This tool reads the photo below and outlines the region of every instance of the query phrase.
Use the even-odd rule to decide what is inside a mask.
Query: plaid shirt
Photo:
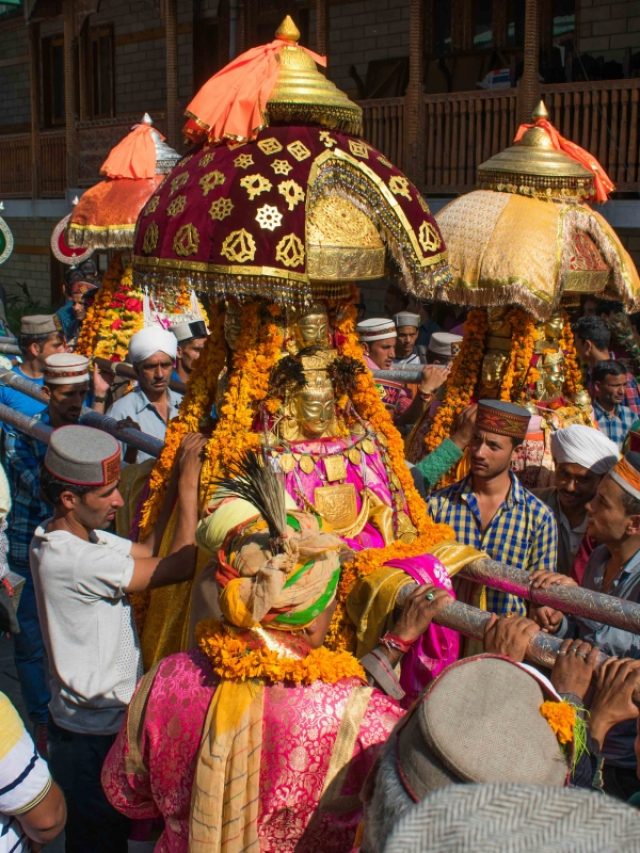
[[[629,430],[636,420],[636,414],[626,405],[617,405],[613,413],[611,414],[607,412],[601,407],[597,401],[593,400],[593,408],[599,429],[621,448]]]
[[[510,471],[511,490],[489,524],[483,532],[478,500],[473,490],[471,475],[450,486],[433,493],[428,500],[429,511],[435,522],[450,524],[460,542],[486,552],[491,558],[518,569],[532,572],[536,570],[556,571],[557,553],[557,526],[552,512],[544,503],[523,487],[515,475]],[[500,615],[511,613],[526,615],[526,602],[516,596],[487,588],[487,609]]]
[[[29,573],[29,546],[35,530],[40,523],[51,515],[51,507],[40,498],[40,473],[46,450],[46,445],[8,426],[3,431],[3,458],[12,496],[12,507],[8,516],[9,562],[11,569],[23,575]],[[50,426],[49,413],[46,409],[34,419]]]

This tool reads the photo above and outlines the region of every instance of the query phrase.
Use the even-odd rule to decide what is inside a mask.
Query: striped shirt
[[[521,570],[532,572],[537,570],[556,571],[558,539],[556,522],[552,512],[544,503],[523,487],[515,475],[510,471],[511,490],[483,532],[478,500],[473,490],[471,475],[450,486],[433,493],[428,500],[428,508],[434,521],[448,524],[454,529],[458,541],[486,552],[492,559]],[[502,616],[511,613],[526,615],[526,603],[520,597],[487,588],[487,609]]]
[[[16,816],[26,813],[40,803],[47,794],[51,786],[51,779],[47,765],[39,755],[17,712],[6,695],[0,692],[0,853],[20,853],[31,850],[31,844]]]

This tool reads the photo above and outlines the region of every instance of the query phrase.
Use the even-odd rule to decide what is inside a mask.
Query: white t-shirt
[[[30,548],[30,562],[37,599],[40,622],[49,659],[51,678],[51,699],[49,708],[54,721],[63,728],[76,732],[94,734],[111,734],[117,732],[142,670],[141,654],[131,607],[124,591],[132,579],[134,567],[130,541],[103,531],[92,531],[91,541],[86,541],[66,531],[58,530],[46,532],[47,521],[36,529]]]

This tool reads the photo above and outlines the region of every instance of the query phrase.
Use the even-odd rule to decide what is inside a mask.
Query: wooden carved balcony
[[[453,195],[473,190],[477,165],[510,144],[516,129],[516,89],[458,92],[424,96],[425,114],[423,152],[425,167],[425,195]],[[542,92],[553,122],[562,134],[594,154],[608,172],[620,193],[638,193],[640,176],[639,125],[640,79],[544,85]],[[405,102],[402,97],[362,101],[365,138],[401,168],[403,164],[405,135],[404,124]],[[97,179],[99,167],[107,152],[141,116],[128,116],[115,119],[88,121],[77,124],[80,186],[89,186]],[[31,197],[31,159],[29,134],[0,135],[0,198]],[[66,154],[63,130],[41,131],[39,145],[39,187],[41,196],[63,196],[66,189]],[[158,114],[156,124],[162,129],[164,117]]]

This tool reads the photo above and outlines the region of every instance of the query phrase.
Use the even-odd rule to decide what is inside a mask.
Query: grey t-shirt
[[[88,542],[62,529],[46,532],[48,521],[36,529],[30,548],[30,560],[43,636],[49,659],[51,679],[50,714],[60,727],[76,732],[95,734],[111,734],[117,732],[142,670],[142,659],[131,607],[125,592],[132,578],[134,567],[130,541],[103,531],[93,531]]]

